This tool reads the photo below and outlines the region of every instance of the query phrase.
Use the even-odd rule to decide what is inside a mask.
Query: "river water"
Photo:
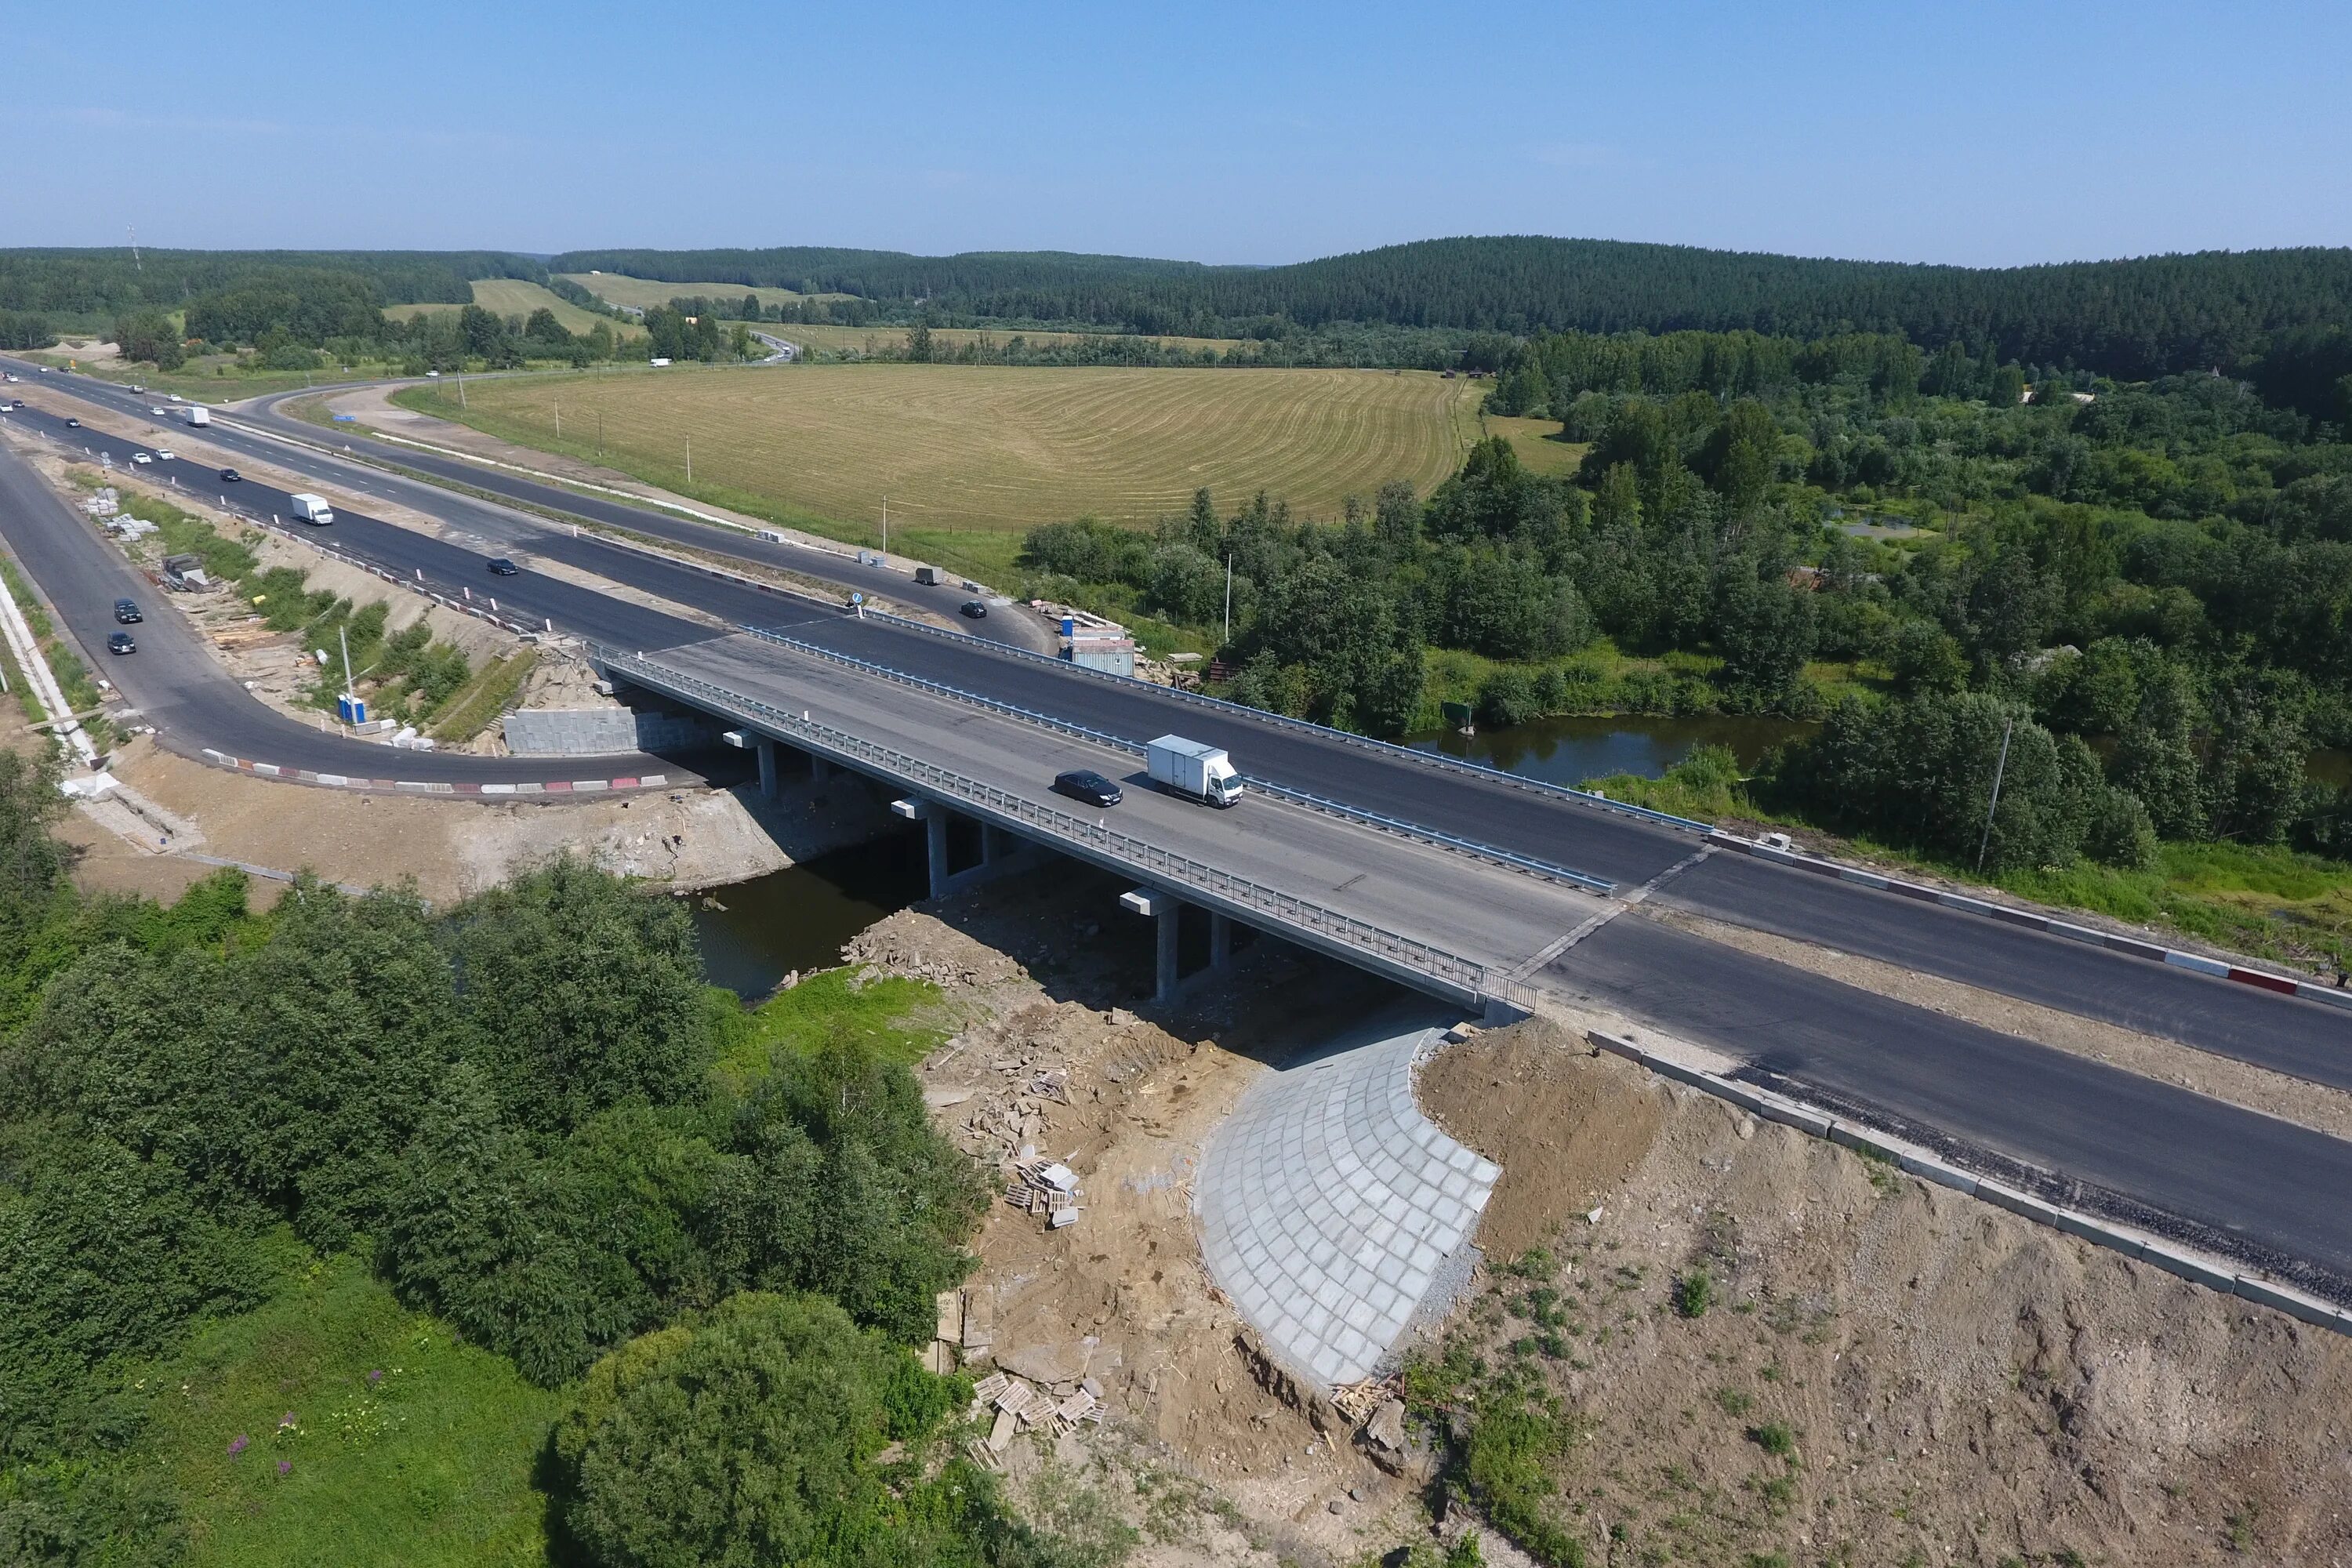
[[[919,831],[893,833],[779,871],[687,898],[709,982],[752,998],[766,994],[787,973],[828,968],[839,963],[842,944],[877,921],[926,896],[928,872],[924,836]]]

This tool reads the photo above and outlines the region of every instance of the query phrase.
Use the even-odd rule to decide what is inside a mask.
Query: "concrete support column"
[[[832,774],[832,765],[827,759],[812,752],[810,755],[812,782],[820,788],[828,782]]]
[[[1232,921],[1223,913],[1213,910],[1210,915],[1210,968],[1217,973],[1230,970],[1233,964],[1232,940]]]
[[[1179,928],[1181,905],[1173,898],[1162,898],[1155,913],[1157,944],[1157,980],[1155,1000],[1163,1005],[1176,1000],[1180,986],[1179,965]]]
[[[759,789],[762,796],[772,800],[779,794],[777,742],[772,739],[761,737],[756,742]]]
[[[982,863],[985,866],[995,866],[1017,853],[1017,844],[1013,835],[991,824],[982,824]]]
[[[948,814],[935,804],[928,803],[929,807],[925,815],[930,897],[937,899],[945,893],[950,878],[948,832]]]

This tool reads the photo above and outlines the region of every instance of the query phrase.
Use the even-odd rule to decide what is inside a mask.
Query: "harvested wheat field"
[[[1229,506],[1260,489],[1310,514],[1332,515],[1347,494],[1369,495],[1387,479],[1404,479],[1424,492],[1450,473],[1478,433],[1476,384],[1422,373],[1347,370],[1059,368],[872,364],[671,372],[618,377],[519,378],[474,384],[465,413],[438,402],[415,404],[521,444],[589,454],[601,426],[604,460],[656,483],[682,484],[689,438],[693,480],[841,521],[871,522],[887,496],[893,522],[922,529],[1014,530],[1085,514],[1131,523],[1182,510],[1204,484]],[[568,442],[556,436],[558,405]]]

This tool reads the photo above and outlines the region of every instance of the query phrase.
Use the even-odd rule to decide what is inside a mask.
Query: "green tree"
[[[711,1052],[692,929],[682,910],[671,901],[641,898],[617,880],[566,857],[474,900],[456,921],[452,935],[472,1040],[468,1053],[486,1065],[509,1117],[533,1127],[565,1131],[603,1109],[630,1099],[668,1103],[698,1086]]]
[[[562,1527],[586,1562],[601,1568],[762,1568],[768,1564],[852,1564],[978,1561],[980,1549],[957,1519],[942,1521],[905,1507],[874,1461],[888,1441],[925,1436],[892,1415],[937,1409],[945,1402],[892,1397],[893,1391],[926,1378],[906,1352],[857,1327],[834,1304],[805,1296],[736,1296],[697,1324],[663,1331],[631,1343],[596,1365],[552,1440]]]

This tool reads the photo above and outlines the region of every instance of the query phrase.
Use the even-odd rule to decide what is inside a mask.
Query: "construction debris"
[[[1019,1377],[998,1371],[975,1384],[975,1410],[992,1407],[998,1412],[988,1440],[989,1448],[1001,1454],[1018,1429],[1037,1428],[1057,1437],[1084,1423],[1101,1424],[1103,1408],[1098,1395],[1082,1384],[1058,1397]]]
[[[1066,1163],[1047,1162],[1034,1156],[1015,1159],[1006,1193],[1006,1202],[1024,1212],[1044,1217],[1049,1228],[1060,1228],[1076,1222],[1080,1211],[1077,1194],[1078,1177]]]

